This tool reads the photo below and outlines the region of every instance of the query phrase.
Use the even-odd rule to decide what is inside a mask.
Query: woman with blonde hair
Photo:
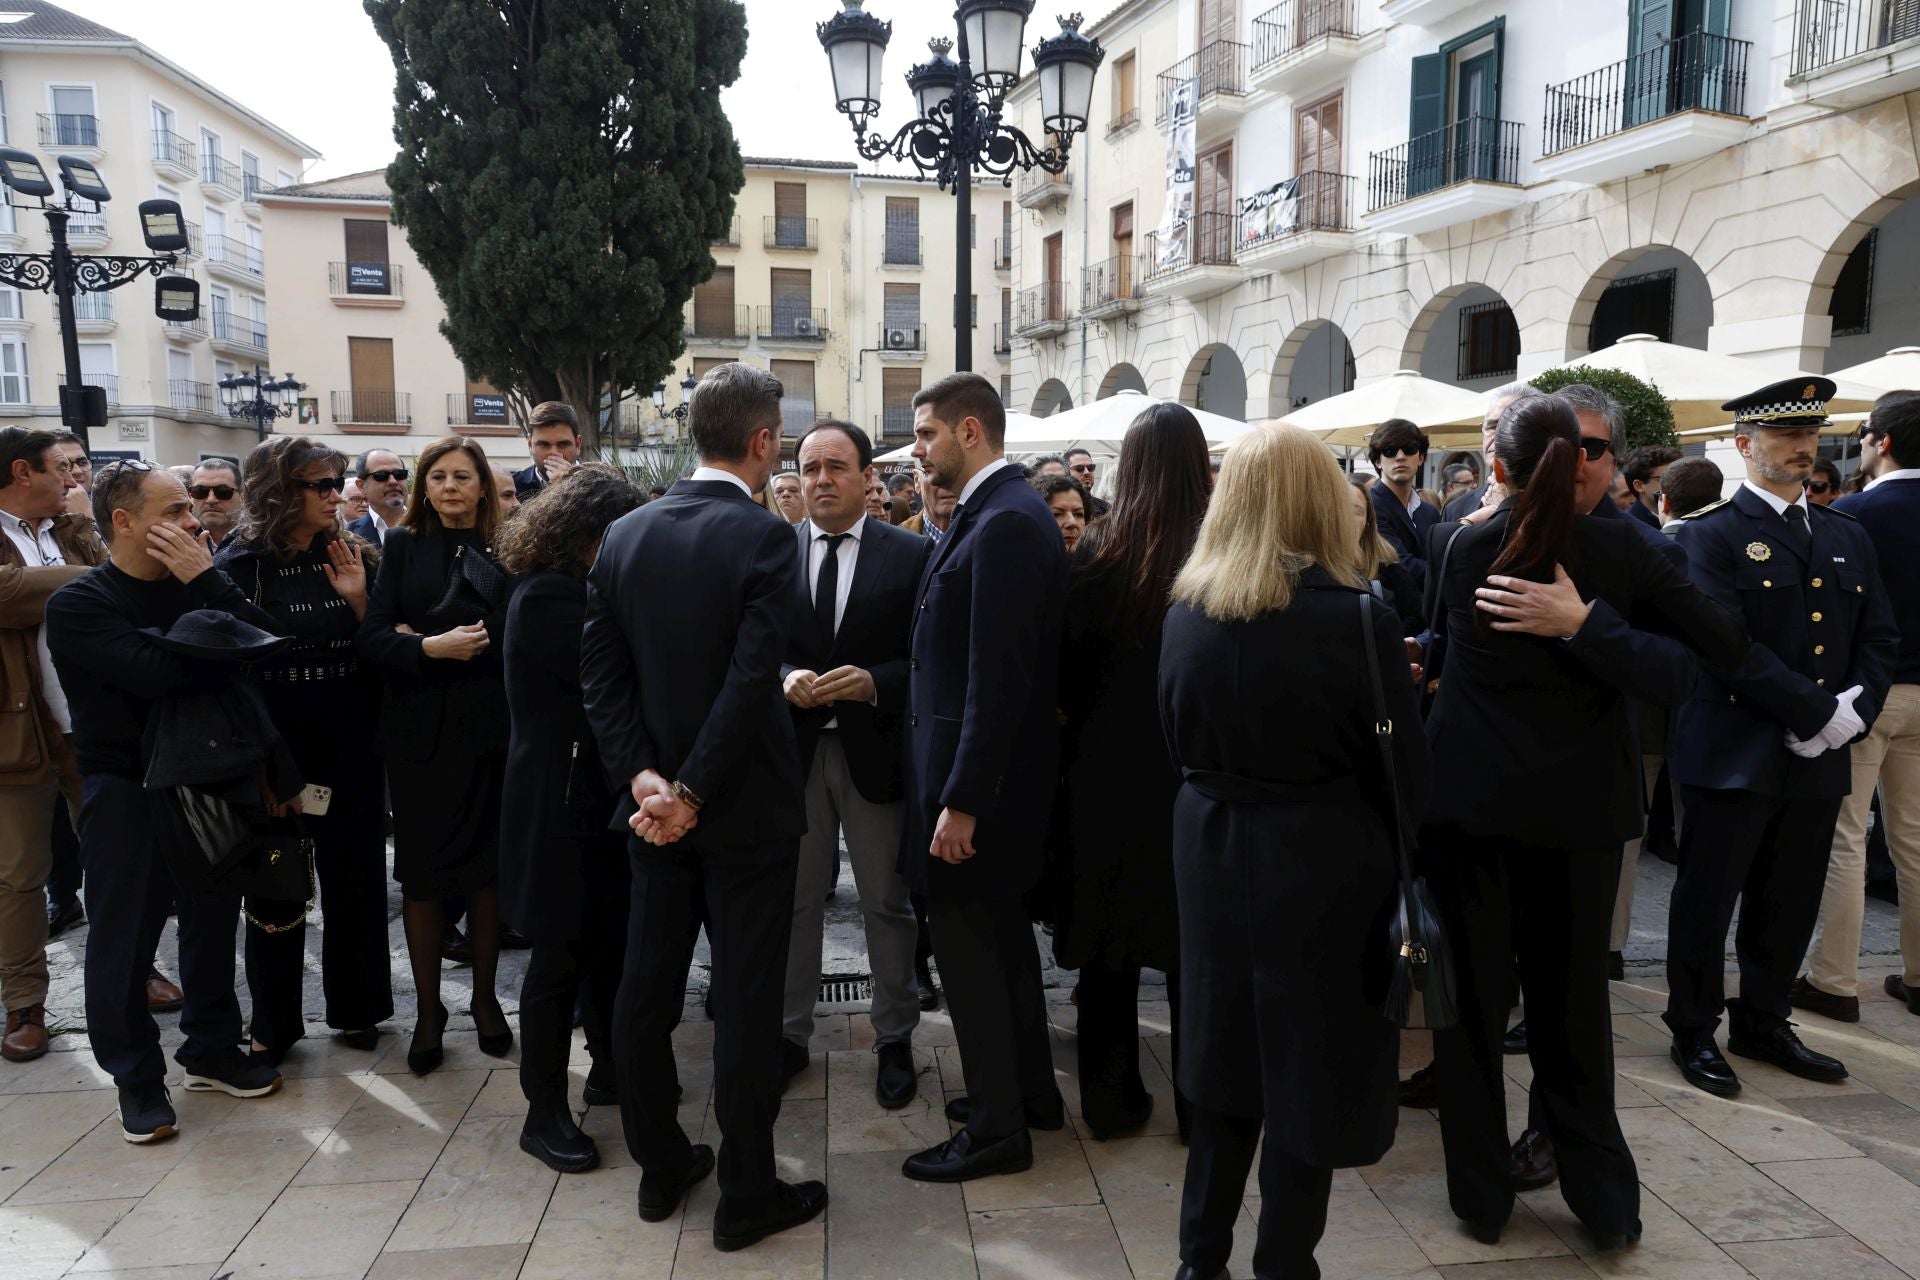
[[[1333,1169],[1373,1164],[1391,1147],[1396,1121],[1397,1029],[1381,1012],[1385,965],[1383,921],[1396,893],[1395,815],[1375,735],[1374,683],[1383,689],[1388,719],[1409,730],[1392,735],[1400,789],[1409,815],[1425,804],[1430,765],[1397,617],[1368,592],[1345,479],[1323,444],[1299,428],[1271,425],[1236,439],[1226,456],[1192,556],[1176,579],[1164,630],[1159,682],[1162,715],[1181,785],[1174,812],[1173,858],[1179,919],[1182,1053],[1177,1084],[1192,1104],[1191,1138],[1181,1211],[1179,1280],[1224,1277],[1248,1173],[1265,1124],[1255,1274],[1297,1280],[1320,1276],[1312,1254],[1324,1230]],[[1364,645],[1363,609],[1370,619],[1373,645]]]

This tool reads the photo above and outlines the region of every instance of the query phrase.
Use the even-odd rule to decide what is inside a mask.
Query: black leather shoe
[[[1398,1104],[1403,1107],[1418,1109],[1431,1109],[1439,1106],[1436,1072],[1432,1063],[1418,1069],[1398,1084]]]
[[[1510,1056],[1524,1055],[1528,1053],[1528,1041],[1525,1018],[1523,1018],[1505,1033],[1502,1049],[1503,1054]]]
[[[1138,1130],[1151,1119],[1154,1103],[1151,1094],[1144,1094],[1141,1098],[1130,1103],[1100,1107],[1088,1107],[1083,1095],[1083,1119],[1090,1134],[1096,1141],[1105,1142],[1112,1138]]]
[[[491,1033],[481,1030],[476,1011],[478,1005],[470,1006],[468,1015],[474,1018],[478,1046],[485,1055],[497,1058],[503,1057],[511,1051],[514,1037],[511,1025],[506,1025],[505,1014],[495,999],[492,1003],[492,1014],[502,1022],[503,1030]]]
[[[1527,1128],[1512,1146],[1509,1159],[1509,1169],[1513,1186],[1516,1191],[1538,1190],[1552,1184],[1558,1177],[1557,1161],[1551,1140],[1542,1130]]]
[[[1847,1078],[1848,1073],[1841,1061],[1806,1048],[1789,1023],[1781,1023],[1768,1031],[1755,1033],[1730,1030],[1728,1050],[1738,1056],[1769,1062],[1796,1076],[1818,1082],[1836,1083]]]
[[[1789,1000],[1793,1007],[1815,1013],[1844,1023],[1856,1023],[1860,1021],[1859,1002],[1856,996],[1837,996],[1814,987],[1806,976],[1800,976],[1790,989]]]
[[[1608,961],[1608,978],[1612,981],[1621,981],[1625,978],[1623,953],[1619,951],[1610,951]]]
[[[1056,1091],[1051,1099],[1037,1104],[1030,1099],[1025,1106],[1027,1128],[1035,1130],[1056,1131],[1064,1129],[1066,1124],[1064,1101]],[[971,1116],[971,1100],[963,1096],[945,1103],[944,1113],[950,1121],[962,1125],[969,1124]]]
[[[1203,1272],[1189,1264],[1183,1263],[1175,1274],[1174,1280],[1225,1280],[1228,1274],[1225,1270],[1209,1273]]]
[[[1920,1015],[1920,991],[1905,985],[1902,974],[1888,974],[1884,980],[1883,989],[1889,996],[1906,1004],[1910,1013]]]
[[[796,1184],[776,1182],[774,1191],[765,1208],[754,1214],[735,1217],[724,1194],[716,1208],[713,1223],[713,1240],[716,1251],[731,1252],[746,1248],[771,1235],[806,1222],[819,1215],[828,1204],[828,1191],[823,1182],[809,1181]]]
[[[1693,1041],[1675,1039],[1670,1051],[1670,1056],[1688,1083],[1714,1095],[1731,1098],[1739,1094],[1741,1085],[1733,1070],[1722,1055],[1709,1034]]]
[[[618,1106],[619,1098],[616,1075],[611,1065],[597,1062],[590,1068],[583,1090],[583,1100],[590,1106]]]
[[[916,967],[916,976],[919,1008],[923,1011],[933,1011],[939,1008],[941,1001],[940,993],[928,968],[922,965]]]
[[[1494,1246],[1498,1245],[1504,1224],[1488,1224],[1462,1219],[1462,1225],[1472,1238],[1483,1245]]]
[[[558,1110],[542,1109],[530,1111],[519,1139],[521,1149],[560,1173],[583,1173],[599,1165],[599,1154],[593,1140],[581,1131],[564,1105]]]
[[[1637,1244],[1641,1238],[1642,1230],[1641,1223],[1637,1219],[1628,1229],[1621,1231],[1592,1231],[1597,1253],[1609,1253]]]
[[[443,1038],[449,1015],[444,1004],[438,1004],[435,1016],[435,1027],[430,1045],[423,1043],[427,1014],[421,1014],[408,1049],[406,1060],[409,1071],[416,1076],[424,1076],[439,1067],[444,1059]]]
[[[797,1076],[805,1071],[810,1062],[810,1055],[808,1050],[783,1038],[781,1042],[781,1088],[783,1092]]]
[[[78,898],[64,904],[49,903],[47,909],[48,939],[51,940],[69,929],[85,924],[86,918],[84,907]]]
[[[662,1222],[671,1217],[691,1188],[711,1173],[715,1165],[714,1149],[706,1144],[695,1144],[690,1149],[691,1162],[684,1173],[664,1186],[652,1186],[643,1174],[638,1192],[638,1215],[642,1221],[652,1223]]]
[[[917,1071],[909,1044],[902,1042],[891,1042],[877,1047],[878,1065],[875,1099],[883,1107],[891,1110],[904,1107],[914,1099],[917,1093]]]
[[[1030,1168],[1033,1162],[1031,1138],[1027,1130],[1022,1129],[1007,1137],[978,1145],[971,1130],[964,1129],[945,1142],[909,1157],[903,1162],[902,1173],[909,1179],[926,1182],[955,1183],[995,1174],[1020,1172]]]

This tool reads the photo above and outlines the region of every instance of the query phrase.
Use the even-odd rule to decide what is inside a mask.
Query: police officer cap
[[[1826,407],[1837,391],[1835,382],[1827,377],[1803,375],[1770,384],[1721,405],[1722,409],[1732,413],[1737,424],[1748,424],[1763,428],[1799,428],[1824,425],[1829,422]]]

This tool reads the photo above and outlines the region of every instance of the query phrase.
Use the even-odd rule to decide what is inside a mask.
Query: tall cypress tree
[[[736,0],[363,0],[396,65],[395,135],[400,151],[387,171],[396,221],[438,288],[448,313],[441,330],[470,372],[534,400],[568,400],[593,441],[606,399],[630,388],[649,389],[669,372],[684,349],[683,310],[695,286],[713,273],[710,244],[729,229],[745,170],[719,94],[739,76],[747,38],[744,6]]]

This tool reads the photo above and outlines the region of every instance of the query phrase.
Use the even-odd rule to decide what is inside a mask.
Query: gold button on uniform
[[[1816,645],[1813,651],[1816,656],[1824,654],[1824,645]]]
[[[1811,620],[1817,623],[1821,621],[1823,616],[1820,612],[1816,611],[1811,614]]]
[[[1773,584],[1772,584],[1771,580],[1763,580],[1763,587],[1767,588],[1771,588]]]
[[[1816,679],[1816,685],[1824,686],[1824,678],[1820,679]]]
[[[1823,586],[1823,580],[1817,577],[1812,579],[1810,585],[1814,588],[1819,588]]]

